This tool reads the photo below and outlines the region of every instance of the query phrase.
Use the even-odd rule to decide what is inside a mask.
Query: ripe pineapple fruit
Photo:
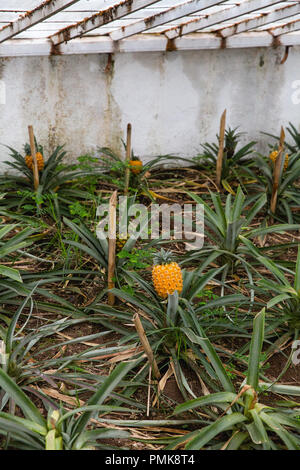
[[[31,155],[30,156],[31,150],[29,144],[25,144],[24,149],[26,154],[25,158],[25,162],[28,168],[32,170],[33,172],[33,159]],[[41,150],[42,150],[40,146],[37,146],[38,151],[36,154],[37,163],[38,169],[39,171],[43,170],[44,166],[44,159]]]
[[[275,150],[270,153],[269,157],[275,165],[275,163],[278,155],[278,151],[276,150]],[[288,166],[289,158],[288,154],[286,154],[285,159],[284,165],[283,167],[284,171],[286,170]]]
[[[134,174],[138,174],[142,171],[143,165],[142,161],[137,157],[136,156],[132,156],[130,161],[129,162],[130,168],[132,173]]]
[[[183,286],[183,282],[181,269],[177,263],[172,260],[172,253],[169,252],[162,249],[154,258],[154,265],[152,269],[152,277],[153,283],[155,290],[160,297],[164,299],[168,298],[168,294],[173,294],[176,290],[181,293]]]

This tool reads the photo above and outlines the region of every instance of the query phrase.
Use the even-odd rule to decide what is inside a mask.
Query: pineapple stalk
[[[39,173],[37,161],[36,157],[35,146],[35,141],[34,137],[33,128],[30,124],[28,127],[28,128],[30,144],[31,154],[33,157],[33,167],[34,187],[36,192],[39,186]]]
[[[108,270],[107,274],[108,280],[108,289],[113,289],[115,285],[114,278],[116,262],[116,240],[115,236],[116,230],[116,215],[117,195],[117,191],[114,191],[110,199],[109,204],[109,230],[108,253]],[[110,306],[114,305],[115,299],[115,295],[108,291],[108,303]]]
[[[221,189],[222,170],[223,166],[224,148],[225,129],[226,123],[226,108],[221,116],[220,123],[219,144],[219,148],[218,152],[216,168],[216,183],[218,188]]]
[[[127,166],[125,172],[124,191],[124,192],[125,197],[128,193],[130,176],[130,169],[129,164],[131,152],[131,134],[132,128],[130,123],[128,123],[127,128],[127,132],[126,151],[126,157],[125,162],[126,160]]]

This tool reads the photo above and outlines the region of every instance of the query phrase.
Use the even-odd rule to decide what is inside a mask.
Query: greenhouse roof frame
[[[132,52],[187,50],[287,46],[300,45],[300,0],[141,0],[0,0],[0,57],[15,56]]]

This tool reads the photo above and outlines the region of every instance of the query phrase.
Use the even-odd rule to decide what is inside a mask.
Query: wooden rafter
[[[178,26],[165,30],[164,33],[169,39],[173,39],[180,36],[198,31],[207,27],[233,19],[245,14],[251,13],[256,10],[268,7],[277,3],[281,3],[282,0],[247,0],[243,2],[233,6],[229,6],[215,13],[213,13],[203,18],[199,18],[193,19]]]
[[[296,2],[298,3],[291,4],[266,12],[257,14],[251,18],[241,19],[229,26],[221,26],[214,29],[214,31],[218,31],[218,34],[225,38],[230,36],[258,28],[266,25],[272,23],[283,20],[300,13],[300,2]]]
[[[158,2],[160,0],[124,0],[113,6],[97,13],[73,25],[67,27],[50,36],[49,38],[55,46],[81,36],[86,33],[122,17]]]
[[[290,33],[295,31],[299,31],[300,29],[300,18],[298,19],[296,19],[290,22],[284,23],[286,24],[275,27],[277,26],[272,27],[267,30],[274,36],[281,36],[281,35]]]
[[[46,0],[38,6],[32,10],[27,12],[19,17],[19,18],[11,22],[0,29],[0,44],[20,33],[52,16],[79,1],[80,0]]]
[[[190,0],[161,12],[128,25],[110,33],[110,37],[114,40],[120,40],[133,35],[166,23],[197,12],[216,5],[221,4],[224,0]]]

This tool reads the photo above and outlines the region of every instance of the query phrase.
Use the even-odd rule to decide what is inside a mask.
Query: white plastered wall
[[[0,58],[0,142],[21,150],[27,138],[27,125],[33,124],[37,139],[48,149],[53,149],[55,145],[65,143],[71,159],[75,160],[79,155],[96,152],[98,146],[109,146],[118,151],[122,150],[121,138],[125,136],[126,123],[131,122],[133,129],[132,143],[135,152],[146,160],[154,155],[171,153],[183,156],[193,156],[199,152],[201,143],[215,139],[221,113],[227,108],[227,122],[231,127],[240,126],[240,130],[249,132],[247,139],[259,140],[261,149],[266,138],[261,135],[260,130],[279,134],[281,124],[287,125],[290,120],[300,131],[300,47],[291,47],[286,63],[280,64],[285,51],[283,47],[273,48],[264,48],[132,53],[118,53],[110,57],[106,54],[100,54],[65,56]],[[1,145],[0,162],[8,158],[8,151]]]

